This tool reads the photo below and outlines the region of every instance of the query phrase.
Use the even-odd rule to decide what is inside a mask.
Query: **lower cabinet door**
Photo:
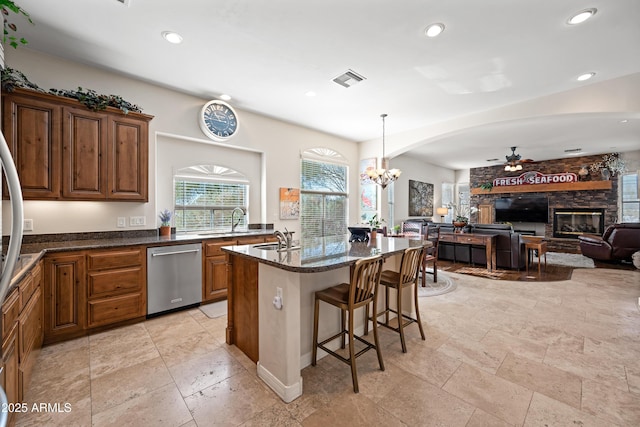
[[[225,255],[219,255],[221,256],[205,257],[205,267],[203,301],[213,301],[223,299],[227,297],[228,278],[229,270],[227,260]]]

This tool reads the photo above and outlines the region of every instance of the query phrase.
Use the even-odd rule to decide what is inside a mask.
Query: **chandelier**
[[[385,156],[385,119],[388,114],[381,114],[382,122],[382,155],[381,164],[379,169],[371,169],[367,170],[367,174],[372,181],[379,185],[384,189],[388,184],[397,180],[401,173],[400,169],[388,169],[388,160]]]

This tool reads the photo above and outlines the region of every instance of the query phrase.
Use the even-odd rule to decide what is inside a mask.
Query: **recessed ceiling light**
[[[313,91],[309,91],[304,94],[308,97],[315,97],[316,95],[317,94]]]
[[[596,73],[594,72],[588,72],[590,73],[586,73],[579,76],[577,78],[578,81],[585,81],[590,79],[595,76]]]
[[[181,43],[183,39],[181,35],[175,32],[169,31],[165,31],[161,33],[163,38],[169,42],[173,44],[179,44]]]
[[[231,96],[227,94],[222,94],[218,97],[222,100],[227,101],[231,100]]]
[[[619,122],[620,124],[624,124],[628,123],[628,120],[626,119],[621,120]]]
[[[439,35],[443,32],[445,27],[444,24],[440,23],[436,23],[428,26],[425,30],[425,34],[426,36],[431,38],[435,37]]]
[[[576,25],[584,22],[593,16],[597,12],[597,8],[590,8],[579,12],[571,17],[567,22],[571,25]]]

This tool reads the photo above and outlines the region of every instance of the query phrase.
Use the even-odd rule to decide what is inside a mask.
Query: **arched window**
[[[239,206],[248,214],[242,215],[236,214],[236,220],[240,217],[239,228],[247,227],[248,221],[249,183],[245,176],[234,170],[218,165],[196,165],[178,169],[174,175],[175,225],[178,232],[201,231],[231,231],[232,211]]]

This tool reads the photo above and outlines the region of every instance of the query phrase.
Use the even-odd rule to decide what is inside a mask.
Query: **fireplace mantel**
[[[608,180],[601,180],[599,181],[584,181],[568,183],[536,184],[505,186],[498,186],[494,187],[490,190],[486,190],[481,188],[475,188],[471,189],[471,194],[477,195],[482,194],[524,193],[539,192],[573,191],[598,190],[610,190],[612,187],[612,181]]]

